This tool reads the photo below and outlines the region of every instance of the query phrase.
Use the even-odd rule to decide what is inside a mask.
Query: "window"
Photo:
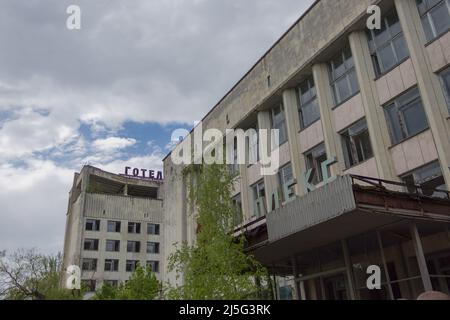
[[[409,55],[408,47],[405,41],[399,20],[395,10],[389,14],[382,20],[381,29],[369,30],[369,45],[375,69],[378,76],[381,75],[399,64],[406,59]]]
[[[441,169],[440,165],[438,161],[432,163],[418,169],[402,177],[402,180],[407,184],[411,186],[407,188],[410,193],[415,193],[414,185],[421,187],[420,192],[427,196],[440,197],[444,197],[447,195],[442,192],[438,192],[435,190],[447,190],[444,178],[443,178]]]
[[[234,218],[234,225],[236,226],[241,224],[243,220],[242,201],[242,199],[241,194],[239,194],[232,198],[232,202],[235,209]]]
[[[139,253],[140,251],[140,242],[138,241],[128,241],[127,244],[127,252],[135,253]]]
[[[252,187],[253,191],[254,205],[254,213],[257,218],[261,217],[266,215],[265,193],[265,188],[263,180]]]
[[[119,270],[119,260],[110,259],[106,259],[105,262],[105,271],[110,272],[118,272]]]
[[[425,32],[428,43],[442,35],[450,29],[450,0],[417,0],[417,4],[419,12]]]
[[[324,142],[316,147],[306,153],[305,152],[306,166],[307,170],[313,169],[312,177],[313,176],[311,183],[315,185],[323,181],[323,175],[321,167],[321,164],[327,160],[327,156]]]
[[[303,82],[298,88],[299,110],[301,129],[304,129],[314,123],[320,119],[320,111],[317,99],[316,90],[313,78],[311,77]]]
[[[128,233],[135,234],[140,234],[141,224],[139,223],[129,222],[128,225]]]
[[[86,231],[99,231],[100,229],[100,220],[87,219],[85,227]]]
[[[82,280],[81,282],[83,287],[87,289],[89,293],[90,292],[95,292],[96,288],[96,280]]]
[[[393,101],[393,102],[384,109],[389,123],[391,138],[394,145],[428,128],[428,124],[425,112],[424,111],[420,95],[418,89],[414,88]]]
[[[119,221],[108,221],[107,226],[107,231],[109,232],[120,233],[121,231],[121,222]]]
[[[294,178],[291,164],[288,164],[280,169],[278,175],[279,181],[282,191],[283,198],[283,202],[287,202],[291,200],[296,197],[295,193],[294,184]]]
[[[255,125],[247,130],[250,133],[248,137],[248,151],[249,163],[250,165],[255,164],[260,160],[259,149],[259,141],[258,126],[256,123]]]
[[[272,139],[272,149],[274,149],[279,146],[283,144],[288,141],[286,122],[284,108],[281,104],[279,106],[272,109],[272,129],[279,130],[278,135],[278,141],[273,136]]]
[[[158,224],[148,223],[147,226],[147,234],[150,235],[159,235],[160,233],[160,225]]]
[[[89,251],[98,251],[99,240],[97,239],[85,239],[84,242],[84,250]]]
[[[359,86],[354,65],[352,54],[349,47],[348,47],[341,52],[330,62],[331,72],[331,85],[334,93],[335,105],[339,105],[354,95],[359,91]]]
[[[231,164],[229,164],[229,169],[232,174],[239,174],[240,170],[240,168],[238,158],[238,141],[237,137],[234,137],[232,145],[228,145],[226,148],[227,152],[229,152],[229,160],[233,160]]]
[[[106,251],[109,252],[119,252],[120,250],[120,240],[106,240]]]
[[[160,250],[159,243],[155,242],[147,242],[147,253],[152,254],[159,254]]]
[[[373,157],[373,153],[366,121],[365,120],[361,120],[347,129],[341,134],[342,144],[344,149],[344,153],[345,161],[347,169],[351,167],[367,160]]]
[[[139,265],[139,261],[133,260],[127,260],[126,263],[126,272],[134,272],[138,265]]]
[[[159,271],[159,261],[147,261],[147,267],[151,269],[153,271],[151,272],[158,273]]]
[[[441,78],[442,84],[444,88],[444,93],[446,97],[447,105],[450,113],[450,68],[448,69],[447,69],[441,73]]]
[[[85,271],[96,271],[97,269],[97,259],[85,258],[82,261],[82,270]]]

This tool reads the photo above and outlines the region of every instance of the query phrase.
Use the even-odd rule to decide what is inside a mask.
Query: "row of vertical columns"
[[[406,42],[407,42],[411,58],[416,74],[419,89],[422,99],[424,108],[435,143],[441,164],[443,175],[448,188],[450,188],[450,130],[446,118],[448,114],[446,101],[439,78],[432,70],[430,58],[425,47],[425,35],[420,17],[417,8],[416,1],[404,0],[395,0],[395,4]]]

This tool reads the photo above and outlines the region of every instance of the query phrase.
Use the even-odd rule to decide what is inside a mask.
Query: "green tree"
[[[169,270],[177,273],[179,277],[183,276],[183,286],[168,289],[168,298],[175,299],[214,300],[236,300],[257,298],[260,290],[261,279],[265,279],[266,271],[254,258],[244,252],[244,238],[236,240],[231,233],[233,229],[236,215],[236,208],[233,204],[231,197],[234,176],[230,173],[228,167],[224,165],[213,164],[192,166],[184,171],[184,178],[189,182],[189,199],[194,210],[197,223],[197,236],[195,245],[182,244],[169,258],[168,264]]]
[[[20,249],[10,255],[4,253],[0,255],[0,298],[14,300],[22,300],[26,299],[41,300],[66,300],[81,299],[83,293],[69,290],[62,288],[60,284],[62,273],[62,256],[60,253],[56,255],[46,255],[38,253],[36,249]]]
[[[130,277],[127,283],[121,285],[117,288],[105,283],[102,286],[96,293],[93,299],[96,300],[154,300],[160,297],[161,289],[161,285],[152,271],[149,267],[145,268],[138,266]]]

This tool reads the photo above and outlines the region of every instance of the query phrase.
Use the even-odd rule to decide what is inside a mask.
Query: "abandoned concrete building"
[[[159,279],[162,279],[164,262],[161,258],[164,250],[162,233],[163,229],[163,205],[162,201],[163,193],[163,186],[162,181],[140,179],[109,173],[90,166],[84,166],[80,173],[75,174],[72,188],[70,192],[66,224],[63,265],[65,270],[72,265],[79,266],[81,270],[81,279],[92,293],[105,282],[115,286],[127,280],[138,264],[151,267]]]
[[[450,175],[450,0],[321,0],[316,2],[273,46],[202,120],[203,129],[280,129],[280,171],[275,176],[261,176],[259,163],[234,167],[238,171],[233,198],[242,215],[242,222],[236,226],[236,235],[244,234],[248,241],[247,251],[258,259],[279,282],[278,299],[414,299],[425,290],[450,291],[450,199],[449,195]],[[175,243],[195,241],[196,228],[187,203],[186,186],[181,173],[183,166],[173,164],[170,153],[164,160],[165,183],[164,206],[164,258],[173,252]],[[382,271],[382,290],[369,290],[366,285],[367,269],[369,265],[378,265]],[[382,9],[382,30],[369,30],[366,25],[368,7],[375,4]],[[246,141],[247,154],[258,155],[258,141]],[[173,283],[180,281],[162,267],[164,278]],[[321,164],[330,159],[335,160],[325,173]],[[76,256],[80,255],[81,238],[73,251]],[[94,212],[92,217],[102,219],[102,213]],[[87,199],[95,197],[86,192]]]

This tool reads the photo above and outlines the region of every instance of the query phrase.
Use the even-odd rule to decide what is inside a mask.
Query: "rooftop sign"
[[[158,181],[162,181],[163,179],[163,175],[162,171],[158,171],[146,169],[142,169],[129,167],[125,167],[125,172],[124,176],[129,177],[148,180]]]

